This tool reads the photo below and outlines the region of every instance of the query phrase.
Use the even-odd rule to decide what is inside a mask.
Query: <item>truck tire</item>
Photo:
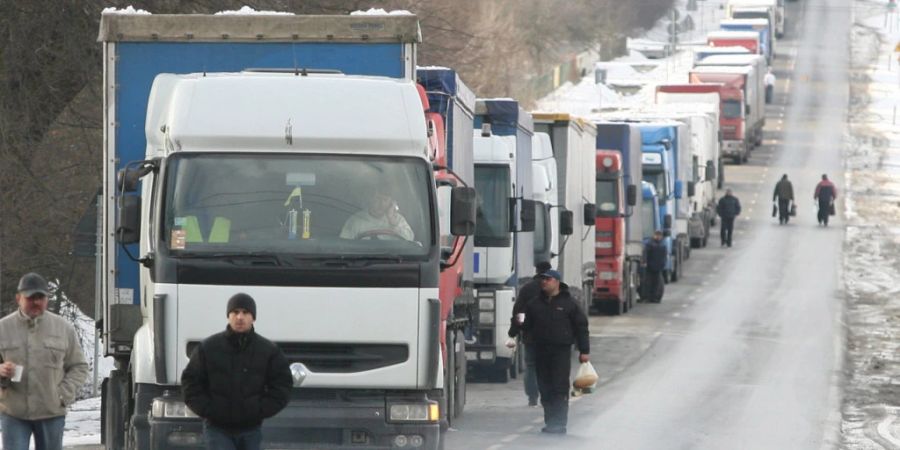
[[[107,450],[123,450],[125,445],[126,421],[126,413],[128,405],[127,380],[127,374],[117,369],[111,372],[108,378],[104,379],[101,386],[101,441]]]
[[[743,155],[739,155],[733,158],[734,165],[741,165],[744,159]]]
[[[466,402],[467,384],[467,364],[465,356],[465,340],[462,331],[456,331],[456,342],[459,343],[459,350],[454,358],[456,362],[456,381],[453,386],[454,392],[454,398],[453,413],[454,417],[458,418],[462,416]]]
[[[690,246],[693,248],[701,248],[702,246],[702,238],[692,237],[690,240]]]
[[[493,367],[490,367],[492,373],[491,380],[496,383],[508,383],[510,374],[510,366],[513,362],[508,358],[497,358]]]

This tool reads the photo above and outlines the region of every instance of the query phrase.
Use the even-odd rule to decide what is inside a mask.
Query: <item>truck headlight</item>
[[[401,403],[389,405],[389,417],[391,422],[435,422],[439,420],[439,407],[436,401],[426,403]]]
[[[482,324],[488,325],[493,324],[495,320],[495,316],[494,312],[480,312],[479,315],[479,323]]]
[[[602,241],[594,243],[596,248],[605,249],[609,249],[613,247],[613,243],[610,241]]]
[[[185,403],[179,400],[164,398],[157,398],[153,400],[151,408],[151,414],[153,417],[169,419],[188,419],[199,418],[196,414],[187,407]]]
[[[494,310],[495,306],[495,299],[493,298],[479,298],[479,309],[484,310]]]
[[[618,273],[614,272],[608,272],[602,271],[600,272],[599,273],[599,278],[602,280],[612,280],[616,279]]]

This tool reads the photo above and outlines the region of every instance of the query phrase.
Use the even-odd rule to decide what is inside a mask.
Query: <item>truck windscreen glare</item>
[[[607,180],[596,180],[596,213],[598,217],[614,217],[619,215],[618,183],[616,179],[611,179]]]
[[[654,202],[644,200],[641,205],[641,215],[643,234],[642,238],[645,240],[650,239],[653,235],[654,231],[656,231],[656,227],[654,219]]]
[[[510,170],[508,166],[502,165],[475,165],[475,184],[477,204],[476,214],[475,245],[487,247],[492,246],[510,246],[509,211],[509,201],[511,194]]]
[[[743,107],[742,101],[737,100],[732,101],[725,101],[721,102],[722,112],[723,117],[728,118],[740,118]]]
[[[425,255],[436,242],[432,232],[432,211],[426,186],[432,185],[430,170],[424,161],[413,158],[386,158],[346,155],[276,154],[183,153],[171,157],[165,171],[163,214],[159,238],[160,246],[175,256],[232,253],[276,252],[280,254],[308,257],[361,256],[404,256]]]
[[[668,192],[665,174],[662,169],[662,165],[644,165],[642,179],[652,184],[658,193],[660,199],[668,198]]]

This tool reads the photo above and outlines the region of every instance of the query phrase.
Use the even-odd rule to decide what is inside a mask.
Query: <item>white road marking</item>
[[[681,314],[676,312],[677,313],[673,313],[672,316],[678,318],[676,317],[680,317]]]
[[[502,444],[496,444],[486,448],[488,449],[485,450],[496,450],[501,448],[502,446]]]
[[[529,431],[534,427],[528,426],[523,426],[516,431],[519,433],[524,433]]]
[[[511,434],[513,435],[508,435],[502,439],[501,438],[501,442],[506,443],[508,443],[518,438],[520,436],[517,434]]]
[[[683,304],[682,305],[681,304],[682,308],[686,308],[689,307],[689,304],[685,304],[687,303]]]
[[[535,424],[539,424],[543,423],[543,418],[538,418],[534,420],[531,422]]]

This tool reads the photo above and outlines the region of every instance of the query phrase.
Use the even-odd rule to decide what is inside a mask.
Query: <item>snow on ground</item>
[[[897,115],[900,104],[900,63],[893,48],[900,43],[900,19],[895,9],[892,14],[884,1],[855,0],[853,6],[854,23],[851,48],[851,103],[849,112],[850,130],[845,154],[846,172],[845,216],[847,223],[844,251],[844,280],[847,299],[846,319],[848,330],[847,378],[843,409],[843,448],[900,448],[900,365],[898,361],[900,338],[900,261],[896,256],[900,250],[900,128]]]
[[[607,62],[597,62],[595,69],[606,70],[606,82],[598,85],[595,73],[588,74],[575,84],[568,82],[535,103],[537,111],[564,112],[583,117],[595,117],[604,110],[622,109],[652,103],[656,85],[670,83],[688,83],[687,75],[693,64],[693,48],[698,44],[705,44],[705,32],[718,29],[718,23],[724,16],[724,0],[710,0],[698,3],[698,11],[686,11],[686,0],[679,0],[676,4],[681,18],[691,14],[695,29],[680,34],[680,43],[675,54],[667,58],[649,60],[637,50],[630,50],[629,54]],[[669,20],[663,19],[642,38],[641,42],[665,42]]]

